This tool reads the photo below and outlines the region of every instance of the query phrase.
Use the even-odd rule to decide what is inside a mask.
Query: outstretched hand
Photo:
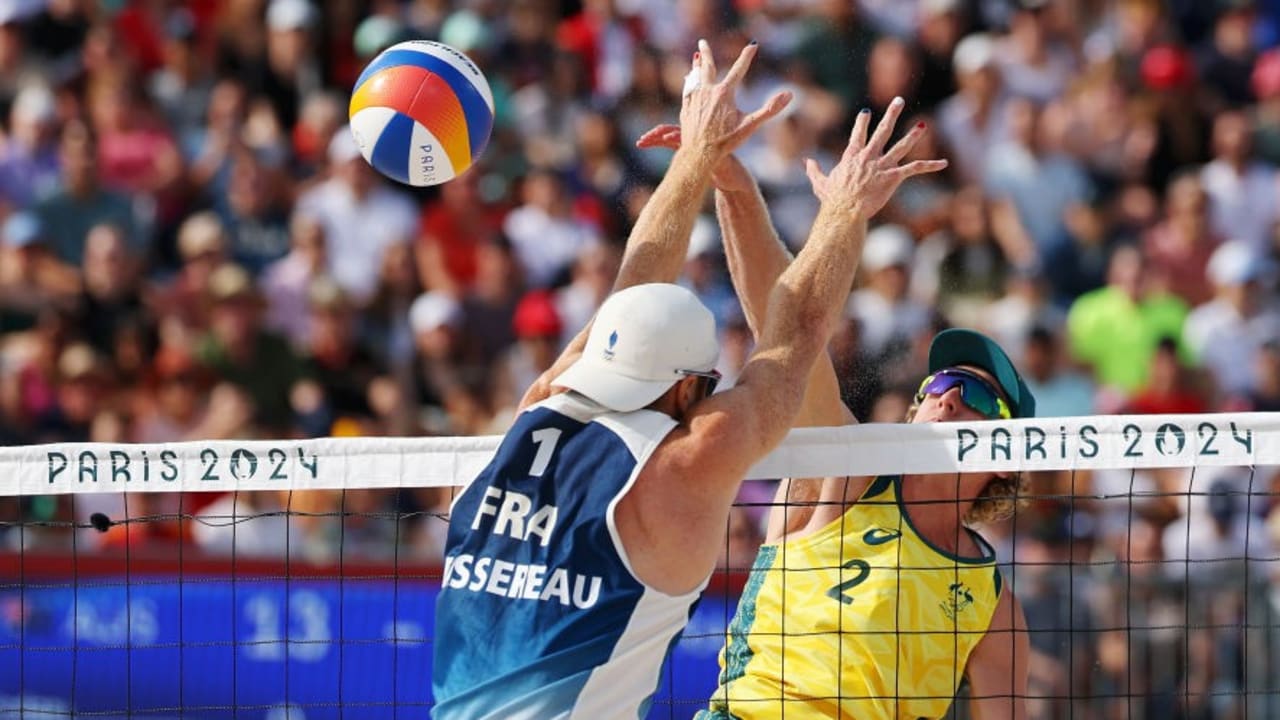
[[[754,186],[753,180],[745,166],[732,154],[728,154],[719,160],[712,170],[711,177],[712,185],[718,190],[726,193],[751,191]],[[641,149],[663,148],[678,150],[681,145],[681,127],[673,124],[660,124],[643,134],[636,142],[636,146]]]
[[[882,209],[903,181],[915,175],[940,171],[948,165],[946,160],[921,160],[900,164],[927,129],[924,123],[918,124],[888,150],[884,149],[904,108],[905,102],[899,97],[893,100],[871,137],[866,137],[870,120],[870,110],[864,110],[857,116],[848,145],[840,160],[828,175],[824,175],[816,162],[811,159],[806,160],[806,170],[815,194],[824,205],[837,204],[868,219]]]
[[[792,95],[786,91],[777,92],[761,107],[748,114],[738,109],[735,102],[735,93],[758,50],[758,46],[753,42],[744,48],[721,82],[716,82],[716,67],[709,43],[700,39],[680,111],[680,128],[683,144],[687,149],[710,155],[714,160],[730,153],[739,146],[765,122],[783,110],[790,101]]]

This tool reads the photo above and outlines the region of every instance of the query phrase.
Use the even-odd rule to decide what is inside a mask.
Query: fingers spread
[[[715,82],[717,72],[714,60],[709,43],[704,39],[698,40],[699,56],[699,62],[701,70],[701,79],[702,83],[709,86]]]
[[[903,110],[906,102],[900,97],[895,97],[890,104],[867,145],[876,156],[880,153],[887,143],[892,134],[897,121]]]
[[[640,148],[648,148],[659,147],[664,145],[670,143],[673,137],[677,145],[680,137],[680,131],[678,126],[670,124],[661,124],[645,132],[636,142],[636,146]]]
[[[914,127],[887,151],[884,156],[887,162],[895,165],[908,155],[910,151],[916,144],[923,135],[926,129],[925,123],[921,122]]]
[[[736,60],[727,73],[722,84],[732,87],[741,82],[750,66],[758,50],[758,45],[753,41],[745,46]]]
[[[863,108],[858,114],[851,132],[849,142],[844,156],[847,157],[861,150],[866,144],[867,134],[871,113],[869,109]]]
[[[778,114],[790,103],[792,96],[791,91],[779,91],[769,98],[763,106],[750,114],[744,117],[738,128],[734,133],[735,143],[740,142],[753,133],[765,122]]]
[[[899,167],[894,171],[903,178],[940,171],[948,166],[948,161],[944,160],[927,160],[915,161]]]
[[[805,158],[805,168],[806,174],[816,192],[826,179],[817,162],[811,158]]]

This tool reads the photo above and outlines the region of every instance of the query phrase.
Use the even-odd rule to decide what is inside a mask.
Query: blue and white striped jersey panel
[[[643,717],[657,688],[662,662],[690,616],[700,592],[671,597],[647,587],[633,575],[613,521],[615,506],[630,488],[654,449],[676,424],[670,417],[654,411],[614,414],[568,392],[534,406],[518,417],[489,465],[453,504],[446,548],[445,569],[435,617],[433,674],[434,718],[444,720]]]

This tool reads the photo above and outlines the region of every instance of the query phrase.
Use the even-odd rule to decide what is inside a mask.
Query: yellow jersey
[[[901,499],[901,477],[879,477],[844,515],[815,533],[789,542],[762,546],[749,576],[720,656],[721,673],[708,710],[698,713],[697,720],[755,720],[767,718],[844,718],[860,720],[940,718],[948,711],[963,676],[968,656],[987,631],[1002,588],[994,551],[978,534],[966,528],[984,554],[979,558],[958,557],[933,545],[915,531]]]

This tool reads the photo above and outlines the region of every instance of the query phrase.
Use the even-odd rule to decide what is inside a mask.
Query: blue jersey
[[[570,393],[550,398],[519,415],[489,465],[455,501],[451,511],[441,592],[436,607],[433,671],[434,719],[451,720],[643,717],[656,690],[662,663],[694,609],[699,592],[672,597],[645,586],[632,572],[614,522],[614,508],[630,488],[650,454],[676,424],[669,416],[649,410],[612,414]]]

